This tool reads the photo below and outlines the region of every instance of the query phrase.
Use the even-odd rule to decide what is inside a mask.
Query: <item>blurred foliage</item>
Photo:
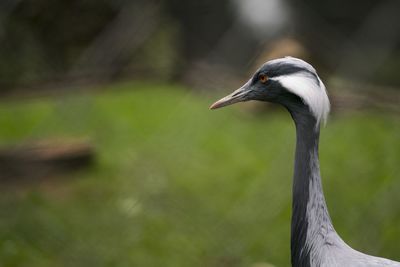
[[[97,80],[110,79],[127,75],[150,78],[156,73],[158,80],[165,80],[174,78],[184,71],[188,62],[203,56],[211,50],[222,33],[229,27],[231,14],[228,1],[203,1],[199,3],[175,1],[108,0],[98,1],[76,1],[21,0],[0,2],[0,77],[1,91],[10,90],[14,87],[54,81],[70,82],[77,79],[86,78]]]
[[[0,196],[0,266],[75,266],[250,266],[254,263],[268,262],[278,266],[289,266],[290,259],[289,248],[292,166],[294,147],[294,128],[287,112],[278,112],[254,115],[243,112],[237,107],[220,111],[208,111],[209,98],[191,93],[181,87],[139,83],[124,83],[103,88],[99,94],[80,93],[25,101],[9,100],[0,102],[0,144],[20,143],[36,139],[72,136],[89,138],[95,144],[98,154],[96,167],[63,177],[49,177],[46,183],[19,184],[14,188],[3,184]],[[364,252],[398,260],[398,242],[400,235],[399,189],[400,125],[398,118],[388,114],[355,113],[345,116],[335,116],[321,132],[321,167],[326,197],[333,221],[338,231],[349,244]]]
[[[0,61],[1,81],[2,85],[22,84],[48,79],[67,71],[79,54],[101,31],[108,22],[117,14],[117,10],[105,1],[48,1],[44,0],[38,1],[25,0],[27,1],[6,1],[3,5],[1,42]]]
[[[202,1],[153,0],[108,0],[96,1],[62,0],[58,1],[44,0],[6,0],[0,2],[0,93],[19,87],[55,82],[70,83],[82,80],[101,81],[127,77],[152,79],[156,75],[158,80],[186,80],[193,72],[202,77],[211,75],[210,80],[215,80],[221,75],[216,66],[233,76],[248,71],[258,56],[271,49],[273,44],[287,38],[297,40],[306,55],[297,55],[288,51],[284,55],[303,56],[320,70],[364,82],[371,82],[394,86],[398,86],[400,82],[397,72],[400,66],[400,41],[398,33],[400,25],[397,14],[400,5],[398,0],[350,2],[332,0],[326,1],[263,1],[257,0],[247,1],[250,10],[258,6],[261,11],[276,13],[284,10],[286,25],[275,25],[273,20],[265,23],[264,27],[255,29],[246,24],[260,12],[246,13],[248,17],[242,18],[241,9],[247,5],[238,5],[238,0]]]

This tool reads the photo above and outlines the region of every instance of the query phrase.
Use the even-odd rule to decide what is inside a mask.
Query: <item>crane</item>
[[[336,267],[373,267],[392,266],[400,267],[400,262],[364,254],[352,248],[343,241],[334,228],[326,204],[321,181],[318,150],[320,130],[320,125],[326,122],[330,108],[330,104],[325,87],[314,68],[308,63],[300,59],[292,57],[285,57],[269,61],[262,65],[244,85],[232,93],[211,105],[209,109],[216,109],[239,102],[254,100],[265,101],[283,105],[289,112],[296,126],[296,143],[292,195],[291,244],[291,262],[294,267],[317,266]]]

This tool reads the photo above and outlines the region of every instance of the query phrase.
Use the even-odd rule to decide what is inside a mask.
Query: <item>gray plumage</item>
[[[246,84],[231,94],[214,103],[210,108],[214,109],[242,101],[254,100],[265,101],[282,104],[290,112],[296,127],[296,146],[293,183],[292,221],[291,226],[291,258],[292,266],[317,266],[366,267],[391,266],[400,267],[400,263],[390,260],[364,254],[353,249],[342,240],[333,227],[326,204],[321,181],[319,165],[318,149],[320,129],[320,123],[325,120],[330,108],[324,85],[311,65],[299,59],[288,57],[266,62]]]

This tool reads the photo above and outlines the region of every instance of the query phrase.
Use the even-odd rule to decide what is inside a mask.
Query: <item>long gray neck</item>
[[[319,125],[316,126],[316,121],[314,117],[306,113],[291,113],[296,125],[296,146],[293,185],[292,215],[291,232],[291,254],[292,266],[310,266],[310,257],[316,244],[319,244],[318,238],[322,239],[324,233],[330,232],[334,231],[327,208],[322,188],[319,166],[318,152],[319,134]]]

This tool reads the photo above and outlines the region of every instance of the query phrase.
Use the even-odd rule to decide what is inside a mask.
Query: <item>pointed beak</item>
[[[246,97],[251,90],[250,89],[250,81],[249,81],[240,88],[236,90],[232,93],[217,101],[209,107],[211,108],[209,109],[215,109],[234,104],[234,103],[246,101],[247,99]]]

